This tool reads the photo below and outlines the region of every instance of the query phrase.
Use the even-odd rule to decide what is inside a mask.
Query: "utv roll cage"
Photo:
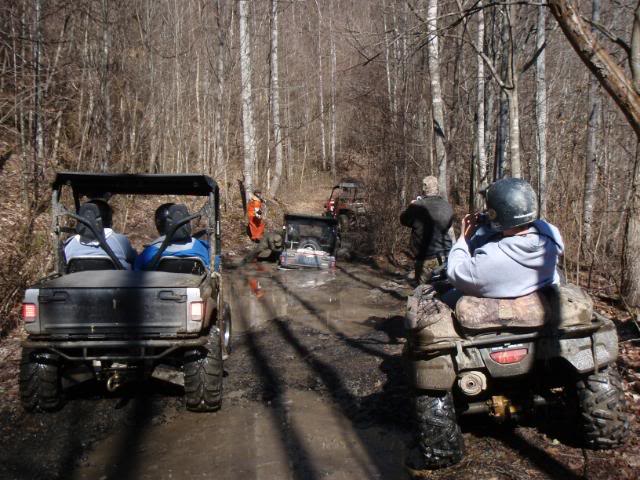
[[[95,197],[105,193],[114,194],[163,195],[182,195],[206,197],[206,202],[199,211],[181,220],[168,232],[164,241],[149,265],[149,269],[156,267],[164,251],[170,243],[176,231],[191,220],[202,217],[206,218],[208,225],[204,232],[208,235],[210,244],[210,265],[215,268],[218,264],[217,260],[221,252],[221,243],[219,211],[219,189],[217,184],[210,176],[191,174],[122,174],[99,173],[59,172],[52,184],[52,222],[51,229],[55,248],[54,249],[56,273],[60,275],[65,274],[64,247],[61,234],[71,232],[62,225],[61,219],[67,215],[86,226],[94,235],[117,269],[125,269],[107,243],[102,232],[93,223],[78,215],[80,208],[80,200],[82,196]],[[70,188],[73,196],[75,212],[68,211],[60,202],[64,188]]]

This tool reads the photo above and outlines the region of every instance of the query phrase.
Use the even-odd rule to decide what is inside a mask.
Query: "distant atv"
[[[337,185],[333,187],[329,198],[325,204],[324,209],[324,215],[335,218],[338,222],[341,232],[345,232],[353,229],[366,227],[366,218],[367,210],[364,198],[364,189],[361,182],[351,179],[345,179]]]
[[[282,268],[301,268],[334,269],[336,261],[335,256],[339,241],[336,220],[332,218],[304,215],[288,214],[284,216],[283,237],[283,250],[278,261]]]
[[[407,462],[408,468],[431,469],[449,466],[461,460],[464,451],[462,434],[457,419],[458,415],[487,413],[500,421],[515,419],[543,405],[564,405],[573,416],[586,447],[598,449],[612,448],[622,443],[629,429],[620,377],[615,366],[618,350],[618,339],[615,327],[610,320],[594,312],[591,299],[575,285],[554,286],[517,299],[494,299],[463,296],[456,304],[454,313],[443,303],[433,298],[437,288],[441,293],[449,288],[443,270],[432,279],[433,285],[419,286],[408,300],[407,323],[413,329],[404,351],[410,384],[413,388],[419,445]]]
[[[24,341],[20,373],[20,393],[24,409],[51,411],[60,408],[63,402],[63,386],[91,379],[105,382],[107,390],[113,391],[126,381],[148,377],[159,364],[183,373],[187,409],[198,411],[213,411],[220,407],[222,399],[223,360],[230,350],[231,321],[229,308],[223,301],[220,268],[220,226],[218,185],[210,178],[202,175],[146,175],[59,173],[53,184],[52,207],[52,226],[55,245],[56,271],[26,290],[22,308],[24,325],[29,337]],[[107,191],[112,194],[177,195],[199,196],[205,200],[202,208],[192,215],[174,221],[147,271],[127,270],[108,246],[102,230],[102,223],[94,217],[79,215],[80,198]],[[204,234],[210,245],[210,269],[199,257],[162,256],[173,238],[180,234],[191,237],[190,222],[198,217],[204,220],[207,229],[194,235]],[[74,234],[83,228],[86,236],[90,233],[109,256],[74,257],[66,263],[63,254],[64,234]],[[73,199],[74,208],[68,211],[61,203],[62,199]],[[76,220],[76,230],[64,226],[66,217]]]

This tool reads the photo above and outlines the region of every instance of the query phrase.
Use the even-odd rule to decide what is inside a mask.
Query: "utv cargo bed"
[[[26,297],[38,306],[39,331],[35,335],[70,338],[81,336],[88,339],[120,337],[124,334],[140,338],[151,337],[158,338],[188,334],[188,305],[193,302],[200,302],[200,287],[206,277],[162,272],[115,271],[78,272],[43,281],[28,291]]]

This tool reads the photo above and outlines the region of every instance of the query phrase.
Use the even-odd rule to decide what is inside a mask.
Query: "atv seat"
[[[172,273],[184,273],[196,275],[204,275],[207,271],[206,267],[200,258],[196,257],[188,257],[166,256],[161,258],[159,264],[155,270]]]
[[[69,260],[65,268],[66,273],[73,273],[85,271],[113,270],[117,269],[113,262],[109,257],[99,256],[82,256],[78,257],[75,257]]]
[[[550,286],[521,297],[510,299],[483,298],[468,296],[463,296],[455,305],[455,316],[459,325],[465,330],[473,331],[497,329],[507,329],[528,330],[546,327],[557,328],[591,323],[593,304],[590,298],[577,286],[570,284],[556,286]]]

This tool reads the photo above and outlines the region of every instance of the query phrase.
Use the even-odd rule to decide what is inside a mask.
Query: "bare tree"
[[[476,84],[477,88],[476,133],[476,150],[478,169],[478,180],[477,184],[481,189],[487,185],[487,161],[485,141],[485,80],[484,61],[480,55],[477,55],[477,80]],[[478,1],[478,18],[477,46],[484,51],[485,37],[485,27],[484,10],[482,0]],[[479,208],[481,204],[481,195],[477,194],[474,198],[474,207]]]
[[[595,186],[597,182],[597,165],[598,161],[597,150],[597,139],[600,129],[600,120],[602,113],[602,103],[597,79],[592,77],[589,84],[589,114],[587,128],[587,139],[585,165],[585,175],[584,182],[582,226],[583,232],[582,246],[584,251],[588,250],[591,244],[593,213],[594,194]],[[594,25],[600,23],[600,0],[592,0],[592,11],[591,20]],[[592,27],[592,35],[596,35],[595,27]]]
[[[317,47],[318,69],[318,88],[320,120],[320,134],[321,148],[322,168],[324,172],[327,168],[326,141],[325,122],[324,93],[322,57],[322,44],[321,40],[322,22],[322,16],[318,0],[315,0],[318,18],[317,31]]]
[[[628,78],[622,69],[606,50],[600,46],[572,4],[566,0],[548,0],[551,11],[561,27],[566,37],[587,67],[591,70],[603,87],[611,96],[618,105],[636,134],[636,141],[640,143],[640,96],[633,85],[637,81],[640,70],[633,62],[638,56],[638,52],[630,52],[632,79]],[[640,245],[640,180],[639,157],[636,151],[633,167],[631,197],[627,218],[623,256],[623,271],[622,293],[629,305],[640,306],[640,260],[637,255]],[[633,28],[634,34],[640,27],[640,1],[635,11]],[[632,42],[636,48],[640,47],[640,42]]]
[[[431,88],[434,144],[436,155],[436,162],[438,170],[438,178],[439,194],[446,198],[448,196],[447,167],[447,157],[445,145],[445,138],[444,107],[440,79],[439,45],[437,31],[438,7],[438,0],[428,0],[426,24],[427,30],[427,54]]]
[[[271,77],[270,91],[272,120],[274,137],[275,163],[275,169],[271,184],[270,193],[276,195],[279,188],[283,165],[283,157],[281,123],[280,116],[279,89],[278,60],[278,0],[272,0],[271,5]]]
[[[538,197],[539,215],[544,218],[547,213],[547,115],[547,104],[546,61],[544,48],[546,41],[546,6],[540,5],[538,9],[537,31],[536,38],[536,49],[540,52],[536,60],[536,121],[537,125],[536,132],[536,137],[538,168]]]
[[[250,55],[250,37],[248,21],[249,9],[249,0],[239,0],[238,4],[239,10],[239,29],[241,77],[243,131],[244,155],[244,161],[243,172],[245,189],[247,200],[253,191],[254,187],[253,177],[256,163],[256,142],[253,115],[252,88],[252,67]]]

